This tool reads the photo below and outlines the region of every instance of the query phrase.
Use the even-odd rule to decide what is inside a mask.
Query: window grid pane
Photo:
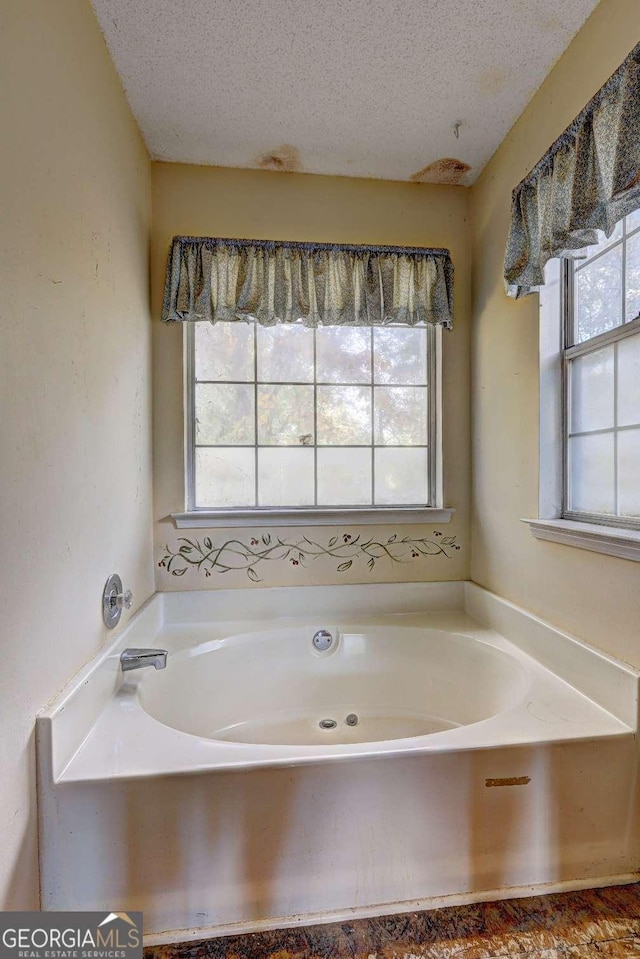
[[[623,322],[622,295],[624,287],[623,270],[622,243],[619,242],[605,252],[583,265],[576,272],[575,308],[576,314],[576,323],[575,338],[576,342],[583,342],[618,326]]]
[[[637,490],[640,473],[640,332],[627,329],[628,323],[638,320],[640,312],[640,215],[639,211],[619,223],[611,237],[589,248],[585,260],[569,262],[570,290],[567,305],[569,320],[566,324],[570,342],[565,345],[565,350],[579,343],[565,359],[566,391],[565,516],[613,522],[618,517],[623,525],[640,527],[640,495]],[[587,311],[580,309],[588,286],[590,297]],[[601,334],[609,332],[608,336],[603,347]],[[590,340],[597,337],[601,339],[590,346]]]
[[[194,488],[196,508],[257,508],[429,505],[430,388],[428,373],[431,332],[423,327],[347,328],[260,328],[254,323],[249,340],[245,326],[238,323],[243,350],[241,378],[237,362],[228,362],[228,379],[220,368],[232,352],[233,331],[212,338],[196,331],[192,337]],[[228,447],[231,442],[247,468],[246,455],[253,457],[252,471],[245,470],[233,491],[233,477],[240,476]],[[244,402],[241,428],[233,419],[233,398],[237,394]],[[223,359],[200,355],[208,348],[215,349],[221,343],[226,347]],[[302,451],[308,446],[313,465],[310,477],[310,462]],[[222,451],[233,463],[219,465]],[[248,360],[253,368],[253,381],[248,381]],[[220,476],[224,482],[218,495]]]

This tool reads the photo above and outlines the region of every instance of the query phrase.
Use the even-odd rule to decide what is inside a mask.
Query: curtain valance
[[[453,325],[453,266],[448,249],[355,246],[309,243],[188,237],[175,237],[169,255],[162,318],[167,322],[196,320],[223,321],[254,320],[263,325],[300,322],[308,326],[329,325],[367,326],[393,323]]]
[[[513,191],[510,231],[504,265],[505,285],[510,296],[519,297],[532,292],[544,283],[544,266],[549,259],[559,256],[579,256],[581,250],[597,241],[596,230],[602,230],[609,238],[617,221],[640,206],[640,43],[521,183]]]

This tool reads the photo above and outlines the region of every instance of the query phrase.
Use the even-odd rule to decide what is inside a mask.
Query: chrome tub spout
[[[124,671],[128,671],[141,668],[148,666],[152,666],[156,669],[165,669],[168,655],[168,650],[148,648],[128,648],[123,651],[120,657],[121,669]]]

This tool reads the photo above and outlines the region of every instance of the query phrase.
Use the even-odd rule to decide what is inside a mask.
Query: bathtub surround
[[[109,636],[102,622],[100,596],[108,574],[118,568],[139,606],[152,592],[150,405],[150,318],[148,298],[148,243],[151,208],[149,160],[91,8],[85,0],[4,0],[0,10],[3,84],[2,113],[2,305],[0,375],[2,472],[0,619],[2,623],[0,686],[0,823],[0,910],[39,908],[33,722],[36,713]]]
[[[181,324],[162,324],[161,319],[167,259],[174,236],[223,236],[354,244],[449,248],[455,271],[455,329],[443,332],[443,481],[445,505],[457,511],[442,533],[462,548],[451,551],[448,559],[403,557],[413,562],[375,561],[373,570],[354,558],[348,570],[337,570],[338,563],[320,560],[304,567],[302,562],[264,563],[254,586],[269,585],[385,581],[466,579],[468,562],[469,400],[469,254],[468,191],[455,187],[226,169],[159,163],[153,164],[154,230],[152,244],[152,281],[154,356],[154,466],[156,583],[159,590],[194,588],[192,569],[177,578],[158,563],[184,546],[185,531],[175,529],[170,515],[184,509],[183,342]],[[386,545],[390,536],[432,540],[435,525],[371,525],[355,528],[314,526],[312,518],[306,527],[238,527],[234,536],[246,546],[266,535],[289,541],[304,536],[326,548],[331,537],[349,533]],[[206,576],[198,573],[198,588],[214,589],[247,585],[245,572]],[[218,546],[233,537],[234,530],[193,529],[187,535],[202,545],[206,537]]]
[[[633,881],[640,851],[636,783],[639,674],[470,583],[451,582],[158,593],[38,720],[38,743],[44,908],[101,908],[110,897],[144,911],[146,933],[179,940],[303,921],[326,921],[426,908],[449,902],[523,895],[537,885],[548,891]],[[121,674],[120,653],[124,647],[168,648],[167,669]],[[322,627],[336,639],[326,652],[317,652],[311,638]],[[409,731],[402,723],[436,723],[439,730]],[[337,723],[325,731],[318,722],[329,717]]]
[[[511,193],[618,67],[640,39],[640,22],[637,0],[602,0],[537,92],[471,190],[474,316],[472,329],[473,501],[471,579],[614,655],[640,666],[638,564],[624,559],[535,539],[521,519],[538,516],[539,404],[539,297],[530,296],[514,302],[504,294],[503,261],[509,228]]]

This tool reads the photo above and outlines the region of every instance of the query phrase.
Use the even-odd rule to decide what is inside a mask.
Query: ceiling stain
[[[410,178],[413,182],[452,185],[463,185],[467,174],[472,168],[469,164],[455,158],[441,158],[413,174]]]
[[[290,144],[283,144],[273,150],[260,155],[255,160],[255,165],[262,169],[279,171],[284,172],[293,172],[301,170],[301,163],[298,149],[294,146]]]
[[[500,92],[506,84],[508,77],[508,71],[501,67],[493,67],[482,72],[478,79],[478,89],[481,94],[488,96],[492,96]]]

